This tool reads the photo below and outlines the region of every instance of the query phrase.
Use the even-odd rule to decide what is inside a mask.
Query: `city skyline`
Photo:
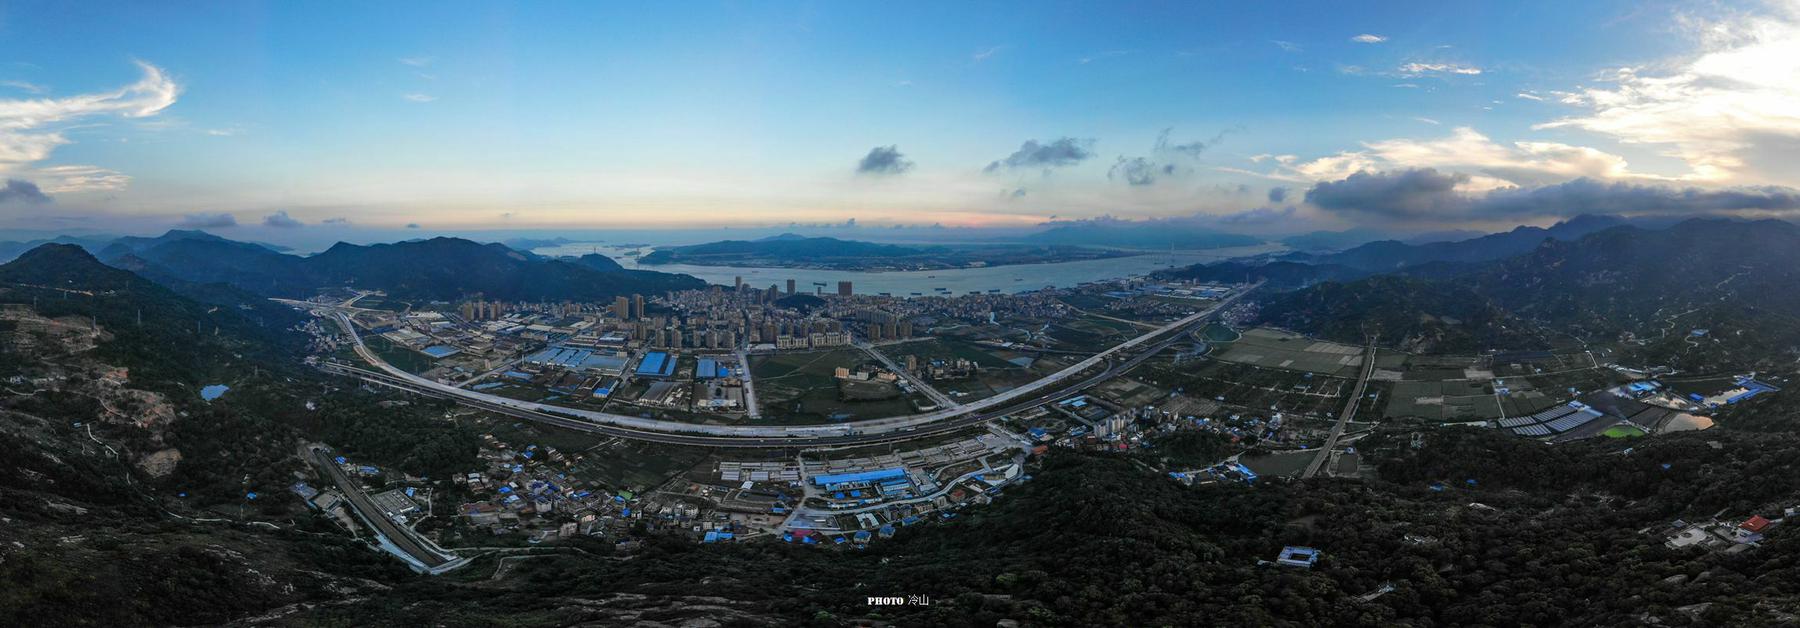
[[[1055,220],[1176,218],[1249,234],[1364,227],[1411,229],[1541,223],[1584,212],[1785,215],[1800,207],[1794,164],[1780,157],[1800,139],[1800,4],[1774,1],[1737,9],[1618,3],[1505,3],[1453,9],[1405,2],[1349,11],[1326,4],[1274,7],[973,7],[723,6],[695,15],[652,8],[463,6],[428,19],[396,5],[327,14],[281,5],[233,4],[175,13],[159,7],[12,7],[0,21],[0,228],[38,231],[203,228],[269,240],[474,231],[859,225],[1024,228]]]

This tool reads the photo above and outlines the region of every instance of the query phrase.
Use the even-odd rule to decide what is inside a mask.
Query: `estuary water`
[[[887,293],[896,297],[998,292],[1010,293],[1136,276],[1165,269],[1283,250],[1279,244],[1191,251],[1156,252],[1117,258],[1051,263],[924,271],[841,271],[837,270],[668,264],[639,266],[633,251],[648,255],[650,247],[623,247],[602,243],[571,243],[557,246],[533,249],[533,253],[548,256],[575,256],[598,252],[612,258],[628,269],[640,269],[691,275],[713,284],[733,286],[738,279],[759,290],[775,284],[785,291],[786,279],[795,279],[797,292],[835,294],[839,281],[851,281],[855,294]]]

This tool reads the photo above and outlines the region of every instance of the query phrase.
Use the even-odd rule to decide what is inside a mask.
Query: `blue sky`
[[[1553,220],[1555,210],[1487,214],[1486,195],[1530,193],[1572,181],[1710,191],[1791,184],[1798,110],[1795,46],[1793,2],[1705,5],[1648,2],[1136,3],[737,3],[623,6],[597,3],[269,4],[242,2],[184,5],[14,2],[0,8],[0,172],[39,191],[0,192],[0,226],[224,224],[252,230],[385,228],[478,229],[634,228],[836,222],[1019,226],[1056,219],[1185,217],[1268,231],[1375,224],[1437,225]],[[858,173],[859,159],[889,145],[908,166]],[[1392,198],[1420,182],[1440,196]],[[1020,149],[1066,141],[1067,155]],[[1442,178],[1400,176],[1429,167]],[[1786,211],[1777,203],[1752,204],[1755,211]],[[1307,197],[1322,182],[1337,194]]]

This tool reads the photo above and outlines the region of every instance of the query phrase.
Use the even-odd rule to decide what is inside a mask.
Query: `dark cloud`
[[[420,225],[417,223],[409,223],[405,225],[405,229],[421,229]]]
[[[1003,159],[992,162],[984,168],[984,172],[992,173],[1000,169],[1041,168],[1047,169],[1075,165],[1094,156],[1092,148],[1096,140],[1064,137],[1047,143],[1040,143],[1036,140],[1026,140],[1017,151]]]
[[[335,217],[322,220],[320,224],[331,225],[348,225],[352,223],[349,219],[342,217]]]
[[[1108,179],[1122,178],[1132,186],[1147,186],[1155,183],[1159,172],[1166,174],[1173,174],[1172,170],[1154,163],[1143,157],[1129,158],[1120,156],[1108,172]]]
[[[1528,189],[1516,188],[1497,190],[1472,201],[1471,213],[1482,216],[1562,216],[1582,213],[1615,214],[1634,213],[1701,214],[1753,210],[1771,211],[1800,209],[1800,189],[1774,186],[1735,188],[1710,190],[1691,187],[1677,188],[1666,186],[1603,182],[1589,178],[1582,178],[1559,184]]]
[[[263,224],[268,227],[281,228],[285,229],[290,228],[298,228],[304,226],[302,222],[289,216],[285,210],[281,210],[264,218]]]
[[[1357,172],[1342,180],[1316,183],[1305,195],[1305,201],[1327,211],[1362,214],[1389,219],[1406,219],[1440,217],[1461,211],[1464,199],[1454,191],[1456,186],[1469,180],[1469,175],[1457,173],[1443,173],[1431,168],[1375,173],[1365,171]]]
[[[29,181],[17,179],[8,179],[3,187],[0,187],[0,204],[15,202],[34,204],[49,203],[52,199],[47,194],[43,193],[35,183]]]
[[[1270,203],[1282,203],[1286,201],[1289,193],[1289,189],[1285,187],[1274,187],[1269,190],[1268,195],[1268,199]]]
[[[1297,207],[1289,205],[1280,208],[1270,207],[1255,208],[1236,213],[1223,215],[1218,218],[1218,222],[1225,225],[1242,226],[1259,226],[1278,223],[1291,219],[1297,214]]]
[[[186,214],[178,224],[178,227],[192,229],[219,228],[233,227],[238,224],[236,219],[233,215],[226,213],[218,213],[200,212],[202,213]]]
[[[855,172],[859,174],[884,175],[897,175],[908,171],[915,165],[899,152],[896,145],[874,146],[859,162]]]
[[[1450,220],[1545,217],[1564,217],[1582,214],[1706,214],[1747,211],[1800,211],[1800,190],[1776,186],[1711,189],[1601,181],[1587,177],[1545,186],[1504,188],[1474,195],[1458,193],[1454,188],[1469,181],[1469,175],[1425,169],[1374,173],[1359,172],[1339,181],[1318,183],[1306,193],[1306,201],[1326,211],[1348,213],[1389,220],[1428,219]]]

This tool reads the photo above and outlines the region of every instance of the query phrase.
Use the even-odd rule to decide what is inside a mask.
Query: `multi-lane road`
[[[1182,340],[1193,326],[1205,322],[1258,285],[1240,291],[1206,309],[1119,344],[1046,377],[983,400],[921,414],[828,425],[801,426],[703,425],[599,412],[510,399],[439,383],[392,366],[367,347],[350,318],[339,310],[325,308],[353,341],[356,353],[375,370],[329,362],[329,370],[413,391],[451,399],[471,406],[559,426],[634,439],[690,445],[744,447],[777,447],[853,445],[908,440],[969,427],[1001,416],[1065,398],[1131,368],[1170,345]]]
[[[407,556],[422,571],[436,572],[441,569],[454,568],[448,564],[459,560],[454,556],[445,554],[431,547],[416,537],[414,532],[393,522],[351,478],[332,460],[328,451],[322,448],[315,448],[313,452],[314,462],[340,489],[361,519],[371,526],[396,549]]]
[[[1301,478],[1310,478],[1315,476],[1330,458],[1348,423],[1353,420],[1371,378],[1375,366],[1377,349],[1372,336],[1368,341],[1365,349],[1363,368],[1358,381],[1343,410],[1325,442],[1313,460],[1302,473]]]

